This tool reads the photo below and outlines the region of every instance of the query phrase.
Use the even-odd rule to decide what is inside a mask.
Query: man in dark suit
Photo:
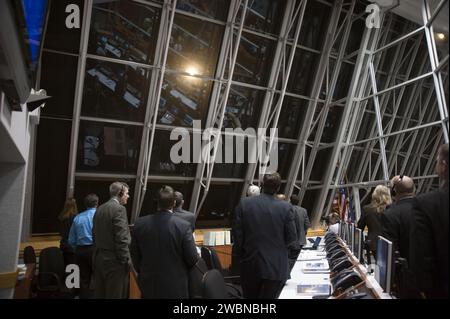
[[[126,209],[123,205],[127,204],[129,187],[126,183],[115,182],[110,185],[109,190],[111,198],[109,201],[98,207],[93,219],[93,230],[94,252],[93,262],[94,274],[94,298],[128,298],[128,281],[131,262],[129,251],[129,245],[131,241]]]
[[[263,195],[241,199],[236,209],[233,229],[234,246],[233,252],[240,258],[241,274],[241,282],[245,298],[277,298],[289,276],[288,253],[288,247],[297,245],[297,236],[294,223],[294,209],[288,202],[277,200],[274,196],[280,188],[281,180],[279,173],[273,173],[264,175],[263,188]]]
[[[158,192],[158,212],[152,215],[148,215],[137,219],[132,232],[131,254],[134,266],[138,274],[138,282],[143,298],[168,298],[172,299],[189,298],[188,281],[188,270],[195,265],[199,258],[196,248],[190,224],[186,221],[174,215],[172,211],[175,201],[173,189],[167,185]]]
[[[175,202],[174,215],[179,217],[185,220],[191,224],[192,232],[194,232],[195,228],[195,214],[189,211],[187,211],[182,208],[184,203],[183,195],[181,192],[175,191],[174,194],[175,198]]]
[[[291,271],[293,268],[301,251],[302,247],[306,244],[306,237],[307,231],[311,226],[307,212],[307,210],[299,205],[300,200],[298,196],[294,194],[290,197],[291,203],[293,206],[295,211],[294,218],[294,222],[296,227],[297,237],[298,245],[299,243],[298,249],[292,249],[289,253],[289,265]]]
[[[440,183],[440,189],[416,197],[413,204],[413,213],[414,219],[411,230],[410,253],[409,268],[413,275],[412,279],[417,287],[421,298],[443,298],[445,299],[449,297],[449,187],[448,178],[449,144],[443,144],[439,149],[436,164],[436,171],[439,177]]]
[[[382,236],[393,242],[394,250],[399,252],[400,256],[408,260],[409,258],[409,250],[410,230],[413,216],[411,211],[415,192],[415,187],[414,182],[410,177],[401,175],[393,178],[391,182],[391,194],[395,202],[381,215],[382,231]]]

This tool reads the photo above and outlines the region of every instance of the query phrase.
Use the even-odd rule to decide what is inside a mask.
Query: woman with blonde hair
[[[382,234],[382,228],[381,215],[392,202],[389,188],[383,185],[378,185],[372,193],[371,202],[369,205],[364,206],[361,213],[361,217],[357,223],[357,227],[363,230],[367,225],[368,231],[368,235],[369,245],[370,249],[376,259],[376,252],[377,240],[378,236]]]
[[[74,198],[68,198],[65,202],[64,207],[58,217],[60,224],[60,233],[61,237],[60,244],[60,248],[62,251],[64,257],[64,261],[65,265],[71,264],[75,263],[74,251],[72,247],[68,244],[68,238],[71,226],[74,218],[78,213],[76,201]]]

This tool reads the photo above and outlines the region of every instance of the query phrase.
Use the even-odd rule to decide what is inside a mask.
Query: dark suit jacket
[[[413,198],[404,198],[393,204],[382,214],[380,214],[382,225],[382,236],[392,241],[394,246],[394,250],[399,250],[400,256],[409,260],[409,249],[410,231],[412,220],[412,208]]]
[[[93,237],[96,254],[101,253],[105,258],[111,261],[115,261],[121,264],[127,264],[131,261],[130,258],[129,247],[131,240],[126,210],[124,206],[120,205],[116,200],[110,199],[109,201],[98,207],[93,219]]]
[[[373,253],[376,251],[377,241],[378,236],[383,234],[382,233],[381,213],[378,213],[374,207],[369,205],[363,207],[360,218],[357,224],[357,227],[363,230],[367,225],[368,231],[368,238],[370,241],[370,249]]]
[[[449,298],[449,191],[448,184],[445,188],[419,196],[414,200],[413,207],[414,221],[411,229],[410,252],[409,268],[414,275],[415,280],[419,290],[425,294],[427,298]]]
[[[195,214],[191,212],[185,210],[181,208],[178,208],[174,209],[174,215],[179,217],[185,220],[191,224],[191,228],[193,232],[195,229],[195,220],[196,222]]]
[[[294,210],[292,205],[284,201],[277,200],[272,195],[264,194],[259,195],[259,196],[241,199],[241,200],[235,211],[235,216],[233,228],[234,238],[234,242],[233,253],[239,256],[241,265],[241,276],[252,276],[261,279],[283,281],[287,279],[289,275],[288,258],[288,246],[298,245],[294,221]]]
[[[305,244],[306,246],[306,234],[311,225],[308,216],[307,211],[305,208],[295,205],[293,205],[295,212],[294,218],[296,229],[297,235],[297,239],[300,245],[304,246]]]
[[[190,224],[168,211],[161,211],[153,215],[149,215],[137,219],[132,232],[131,254],[134,266],[138,274],[138,281],[142,294],[142,298],[189,298],[188,281],[188,270],[193,267],[199,258],[196,248]]]

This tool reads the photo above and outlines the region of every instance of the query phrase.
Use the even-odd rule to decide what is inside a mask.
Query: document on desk
[[[329,273],[329,268],[328,263],[327,263],[323,261],[308,261],[304,263],[302,269],[303,273]]]
[[[297,285],[297,294],[308,295],[330,295],[331,293],[331,285],[329,284],[301,284]]]

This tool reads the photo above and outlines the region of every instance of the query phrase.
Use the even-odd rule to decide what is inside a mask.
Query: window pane
[[[230,183],[232,182],[218,185],[211,185],[208,194],[197,219],[197,226],[210,227],[226,227],[231,225],[231,219],[235,208],[239,202],[242,189],[242,183]]]
[[[174,19],[174,24],[172,30],[170,42],[170,47],[167,59],[167,66],[169,69],[207,76],[214,76],[224,29],[224,26],[217,25],[212,23],[177,14]]]
[[[192,156],[193,149],[192,134],[186,137],[186,141],[185,148],[181,148],[181,137],[176,136],[177,140],[170,140],[170,131],[162,130],[156,130],[151,157],[150,174],[155,175],[169,175],[193,177],[195,175],[197,164],[193,163]],[[171,149],[176,145],[174,151],[177,150],[176,155],[180,156],[179,163],[175,163],[179,161],[171,157]],[[181,156],[186,155],[190,163],[186,163]]]
[[[189,210],[190,201],[194,182],[190,181],[182,181],[152,182],[147,182],[147,188],[144,200],[141,211],[139,216],[145,216],[157,212],[157,199],[158,191],[165,185],[171,186],[174,190],[182,193],[184,201],[183,208],[185,210]]]
[[[261,107],[266,91],[257,90],[250,88],[232,85],[226,107],[223,128],[241,128],[244,130],[251,127],[252,128],[257,129],[259,119],[261,111]]]
[[[42,69],[40,87],[45,89],[51,98],[46,103],[45,107],[41,109],[43,117],[46,115],[54,117],[72,118],[73,114],[74,96],[76,79],[78,58],[72,56],[47,52],[43,52],[42,61]]]
[[[65,120],[50,120],[45,118],[41,118],[40,123],[37,127],[36,158],[34,172],[35,176],[34,181],[34,204],[32,233],[38,233],[59,232],[59,225],[57,219],[58,214],[62,210],[66,196],[67,177],[69,158],[69,154],[72,122]],[[48,190],[51,184],[51,191]]]
[[[151,64],[153,60],[158,32],[160,16],[160,9],[144,5],[129,1],[116,1],[112,2],[95,4],[93,7],[90,34],[88,53],[142,63]]]
[[[83,5],[84,1],[80,0],[57,0],[51,1],[49,15],[46,29],[44,46],[45,48],[73,53],[79,53],[81,30],[83,14]],[[70,4],[74,4],[79,7],[80,28],[68,28],[66,25],[66,20],[70,13],[66,13],[66,9]]]
[[[248,6],[244,23],[244,26],[248,28],[253,30],[278,36],[281,24],[283,17],[283,12],[286,1],[260,0],[248,1]],[[241,8],[238,13],[236,20],[238,24],[240,21],[242,6],[241,4]]]
[[[314,79],[317,72],[318,65],[320,60],[319,54],[303,50],[297,49],[294,57],[292,67],[289,78],[287,88],[287,92],[294,93],[306,96],[310,96],[312,87],[314,83]],[[281,79],[277,82],[282,84]]]
[[[115,182],[116,180],[103,181],[95,180],[81,180],[77,179],[75,182],[74,196],[77,201],[78,209],[80,211],[86,209],[83,204],[85,196],[91,193],[96,194],[99,198],[99,205],[100,205],[106,202],[110,199],[109,191],[109,187],[111,183]],[[119,179],[118,181],[126,183],[130,187],[129,192],[129,198],[126,205],[125,205],[128,217],[128,221],[130,221],[131,212],[134,198],[134,192],[135,180],[127,180]]]
[[[313,49],[320,50],[322,49],[322,46],[325,39],[332,10],[330,6],[316,1],[308,1],[306,7],[301,28],[300,34],[298,40],[299,44]],[[291,33],[295,32],[292,29]]]
[[[202,0],[179,0],[176,7],[177,9],[192,13],[206,17],[219,20],[225,21],[227,17],[227,13],[229,8],[229,1],[223,0],[206,1]]]
[[[228,178],[244,178],[245,176],[247,164],[249,162],[248,153],[248,138],[240,137],[229,135],[226,136],[222,134],[222,138],[219,147],[221,147],[221,153],[217,153],[215,165],[214,163],[213,177]],[[253,138],[252,141],[257,142]]]
[[[127,126],[116,124],[85,121],[81,121],[80,126],[78,143],[77,166],[77,171],[114,172],[136,174],[139,152],[141,141],[142,128],[134,126]]]
[[[286,96],[284,99],[282,108],[280,114],[278,125],[278,136],[282,138],[288,138],[297,139],[299,132],[301,126],[302,126],[309,102],[308,101]]]
[[[234,69],[233,80],[241,82],[264,86],[266,86],[271,68],[273,59],[274,52],[276,47],[276,42],[272,40],[244,32],[243,32],[241,36],[235,68]],[[226,68],[225,76],[228,77],[228,68]]]
[[[295,146],[294,144],[282,143],[278,143],[278,170],[277,170],[280,174],[280,175],[283,180],[288,178],[288,175],[290,167],[292,163],[293,156],[295,151]]]
[[[200,120],[204,122],[206,118],[209,100],[212,86],[212,82],[210,81],[188,76],[177,74],[165,74],[164,83],[161,91],[161,95],[158,112],[158,123],[163,124],[176,126],[193,127],[193,120]]]
[[[108,62],[89,59],[87,62],[83,96],[82,115],[105,118],[111,118],[139,122],[144,121],[150,77],[150,71],[145,69],[126,65]]]

